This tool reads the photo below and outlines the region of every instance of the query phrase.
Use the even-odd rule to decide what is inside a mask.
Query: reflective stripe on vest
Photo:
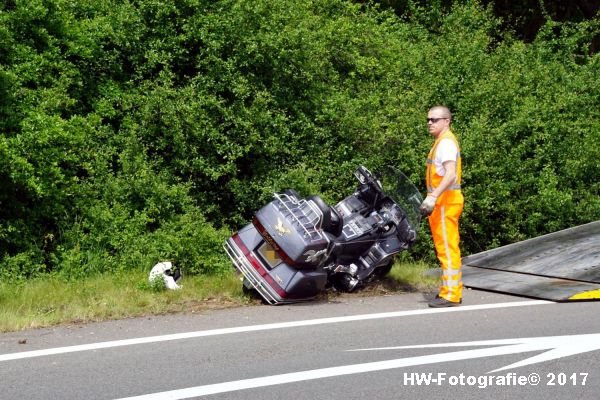
[[[442,180],[443,176],[438,175],[436,169],[434,160],[437,147],[442,139],[450,139],[454,142],[458,149],[456,171],[456,179],[455,183],[449,186],[447,190],[452,190],[461,191],[461,179],[462,171],[460,147],[454,134],[449,130],[438,137],[434,143],[428,155],[426,163],[426,180],[427,192],[431,193],[438,187]]]

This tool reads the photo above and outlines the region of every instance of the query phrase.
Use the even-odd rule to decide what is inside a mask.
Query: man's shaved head
[[[431,108],[429,111],[431,115],[435,115],[435,117],[440,118],[446,118],[450,120],[452,119],[452,115],[450,111],[446,106],[439,105]]]

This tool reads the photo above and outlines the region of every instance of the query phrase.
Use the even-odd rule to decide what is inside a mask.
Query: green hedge
[[[280,0],[174,0],[168,1],[10,0],[0,5],[0,279],[20,279],[51,271],[72,276],[119,269],[148,268],[161,259],[173,259],[191,273],[217,273],[229,267],[220,243],[250,219],[251,213],[270,198],[272,192],[293,186],[303,194],[318,193],[333,203],[353,190],[352,170],[361,163],[375,169],[395,164],[423,187],[424,159],[431,143],[423,120],[428,107],[442,102],[454,110],[456,131],[462,143],[466,205],[462,225],[464,253],[474,252],[600,218],[600,100],[599,55],[589,53],[588,44],[599,31],[598,20],[573,24],[548,21],[532,44],[525,44],[500,30],[501,22],[476,2],[460,2],[448,14],[436,9],[412,8],[410,17],[342,0],[302,1]],[[432,259],[432,247],[425,228],[421,241],[411,252],[412,257]]]

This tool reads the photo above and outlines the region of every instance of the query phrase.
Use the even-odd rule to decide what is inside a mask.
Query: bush
[[[229,266],[220,245],[232,229],[238,229],[275,192],[292,186],[304,194],[320,193],[328,202],[337,202],[353,190],[352,170],[362,163],[373,170],[393,164],[423,187],[424,160],[431,143],[423,120],[428,107],[443,102],[455,112],[454,125],[462,144],[466,206],[462,221],[463,245],[466,254],[600,218],[599,151],[599,56],[588,51],[592,39],[600,31],[597,19],[576,24],[548,21],[532,44],[525,44],[498,30],[502,23],[476,1],[456,2],[450,9],[413,7],[402,17],[378,8],[346,1],[236,0],[120,1],[13,0],[0,5],[0,227],[0,279],[18,279],[53,271],[76,277],[95,272],[151,267],[155,262],[170,258],[191,273],[218,273]],[[418,258],[433,259],[432,243],[425,233],[411,254]]]

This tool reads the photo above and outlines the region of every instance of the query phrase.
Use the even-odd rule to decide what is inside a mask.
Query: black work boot
[[[458,302],[452,302],[445,299],[439,296],[436,296],[435,298],[430,301],[429,300],[428,306],[434,308],[451,307],[460,306],[458,305],[462,304],[462,299]]]

